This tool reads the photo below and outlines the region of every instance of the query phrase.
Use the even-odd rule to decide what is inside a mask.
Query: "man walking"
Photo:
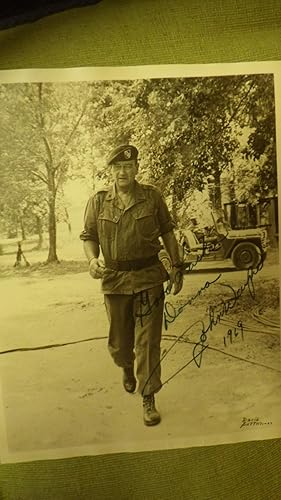
[[[179,257],[178,246],[173,230],[174,224],[160,192],[153,186],[138,183],[135,179],[138,171],[138,149],[131,145],[121,145],[112,151],[107,161],[114,181],[112,185],[99,191],[89,199],[85,212],[84,229],[80,236],[84,243],[84,250],[89,263],[89,272],[93,278],[102,280],[102,286],[109,323],[109,332],[108,349],[115,363],[123,369],[123,384],[126,391],[130,393],[134,392],[138,380],[138,390],[143,398],[144,421],[145,425],[156,425],[161,421],[160,415],[156,408],[154,395],[161,389],[160,347],[164,301],[163,283],[169,279],[168,290],[176,294],[182,289],[182,264]],[[161,247],[158,237],[161,237],[173,264],[172,270],[169,276],[158,258],[158,253]],[[101,248],[103,260],[99,258]]]

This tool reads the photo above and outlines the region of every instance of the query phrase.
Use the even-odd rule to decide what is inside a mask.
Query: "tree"
[[[9,155],[5,154],[2,149],[0,157],[0,217],[1,229],[7,233],[8,237],[13,235],[17,236],[19,231],[21,231],[21,238],[23,241],[26,237],[26,232],[31,233],[37,232],[39,239],[38,245],[42,246],[42,228],[47,208],[44,202],[44,191],[35,179],[32,180],[26,176],[21,166],[10,161]]]
[[[108,169],[106,167],[105,160],[108,155],[109,151],[121,143],[128,143],[132,139],[135,126],[135,116],[137,111],[134,103],[135,99],[135,95],[139,85],[139,81],[103,81],[95,84],[93,92],[93,105],[94,111],[92,119],[88,118],[88,126],[91,131],[91,137],[93,164],[93,169],[96,175],[96,179],[105,183],[109,181]]]
[[[255,86],[252,93],[251,106],[247,114],[248,119],[247,124],[250,129],[247,144],[243,150],[242,153],[245,160],[253,160],[260,165],[258,180],[258,191],[262,197],[277,193],[277,175],[276,152],[276,134],[275,111],[275,103],[274,82],[273,75],[269,74],[263,74],[257,76],[255,80]]]
[[[208,177],[211,181],[212,200],[215,210],[221,211],[221,185],[220,180],[222,172],[233,169],[233,161],[240,149],[240,136],[246,128],[252,127],[247,150],[249,155],[268,154],[268,174],[263,161],[263,177],[270,177],[276,187],[276,172],[274,134],[274,103],[272,75],[237,75],[235,76],[146,80],[142,81],[136,99],[137,114],[135,120],[133,139],[139,144],[142,152],[142,163],[147,177],[158,184],[166,195],[172,193],[172,205],[175,213],[189,194],[196,190],[202,191],[205,187]]]
[[[34,187],[39,185],[44,192],[44,198],[48,206],[48,221],[49,243],[48,262],[58,261],[56,249],[56,205],[58,193],[72,167],[76,169],[74,159],[78,149],[87,147],[87,137],[79,134],[81,123],[92,100],[92,87],[86,83],[53,84],[49,83],[35,83],[31,84],[2,85],[0,96],[3,111],[2,138],[6,161],[16,170],[12,177],[16,180],[19,175],[25,179],[30,190],[34,192]]]
[[[108,181],[108,172],[104,165],[104,158],[109,150],[119,143],[131,141],[139,147],[141,154],[141,180],[154,183],[168,196],[175,219],[178,213],[182,213],[182,206],[187,204],[188,197],[196,190],[204,191],[208,179],[214,209],[221,212],[221,172],[229,172],[230,177],[235,174],[239,178],[239,169],[234,163],[240,155],[241,175],[245,175],[245,167],[249,175],[249,182],[259,187],[265,177],[275,172],[274,182],[276,186],[276,173],[274,135],[274,114],[273,81],[271,75],[236,75],[220,77],[152,79],[148,80],[101,82],[95,87],[100,99],[95,99],[96,121],[92,125],[92,149],[95,160],[95,169],[100,179]],[[255,183],[256,170],[251,175],[251,169],[244,165],[240,137],[248,131],[247,153],[249,158],[262,153],[262,168]],[[264,158],[268,158],[268,175],[267,168]],[[260,141],[265,132],[265,142]],[[267,148],[261,149],[263,143]]]
[[[271,75],[236,75],[220,77],[151,79],[147,80],[17,84],[0,86],[0,100],[2,115],[0,146],[1,177],[11,178],[11,185],[6,181],[6,212],[13,221],[26,222],[31,212],[39,224],[39,219],[45,218],[39,209],[45,203],[48,211],[49,248],[48,261],[57,261],[56,244],[56,227],[58,212],[67,220],[67,215],[63,201],[63,188],[67,178],[92,174],[105,182],[109,179],[104,160],[109,150],[121,142],[134,142],[141,152],[141,180],[155,183],[169,199],[175,220],[182,213],[191,194],[206,189],[206,180],[212,180],[212,194],[214,209],[221,210],[221,174],[226,172],[236,182],[248,173],[249,179],[247,185],[257,192],[268,192],[276,187],[274,100],[273,79]],[[241,137],[247,131],[247,139],[241,151]]]

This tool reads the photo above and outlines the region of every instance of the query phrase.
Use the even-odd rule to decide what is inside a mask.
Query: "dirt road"
[[[230,326],[223,321],[214,328],[208,340],[211,349],[204,351],[200,369],[192,360],[194,344],[200,338],[200,326],[193,326],[183,342],[174,343],[173,336],[182,334],[187,327],[200,319],[206,320],[206,303],[217,294],[214,287],[203,291],[200,300],[185,308],[164,334],[161,351],[165,356],[162,363],[163,388],[156,399],[163,418],[161,425],[151,429],[143,426],[141,400],[139,394],[129,395],[122,389],[120,369],[114,366],[107,351],[107,322],[99,282],[90,279],[86,272],[72,275],[41,277],[36,275],[3,279],[1,283],[1,351],[22,348],[33,348],[56,344],[79,343],[37,350],[28,350],[2,354],[0,358],[4,422],[6,427],[8,452],[24,459],[26,451],[35,457],[51,449],[50,456],[64,456],[85,453],[152,449],[236,441],[257,438],[257,427],[241,426],[243,418],[259,418],[259,431],[274,433],[280,424],[280,356],[278,335],[266,333],[265,328],[247,322],[243,339],[239,335],[233,344],[225,343],[225,337]],[[212,272],[189,273],[185,278],[185,284],[180,296],[168,299],[176,305],[182,303],[222,272],[221,279],[235,287],[245,282],[245,272],[225,272],[222,268]],[[255,277],[256,283],[278,276],[278,265],[268,265]],[[191,362],[175,376],[173,375],[189,361]],[[239,319],[238,315],[232,320],[234,327]]]

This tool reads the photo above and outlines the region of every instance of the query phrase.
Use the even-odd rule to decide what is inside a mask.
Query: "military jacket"
[[[118,196],[114,185],[99,191],[89,199],[85,212],[84,221],[84,229],[80,236],[81,240],[93,240],[100,245],[105,262],[133,260],[148,258],[158,254],[160,247],[159,237],[173,229],[174,225],[165,202],[159,190],[153,186],[135,182],[134,198],[131,204],[124,209]],[[125,294],[136,293],[160,284],[167,280],[167,273],[160,262],[144,269],[127,271],[116,271],[106,267],[105,274],[102,280],[102,289],[104,293]]]

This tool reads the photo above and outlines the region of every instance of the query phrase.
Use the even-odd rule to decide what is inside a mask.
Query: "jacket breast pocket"
[[[137,231],[140,235],[146,239],[152,240],[158,237],[159,233],[156,222],[155,212],[151,209],[152,210],[143,210],[137,213],[133,214],[135,221]]]
[[[117,225],[120,217],[116,216],[107,214],[100,214],[98,218],[98,226],[99,236],[100,240],[112,240],[116,238],[117,230]]]

